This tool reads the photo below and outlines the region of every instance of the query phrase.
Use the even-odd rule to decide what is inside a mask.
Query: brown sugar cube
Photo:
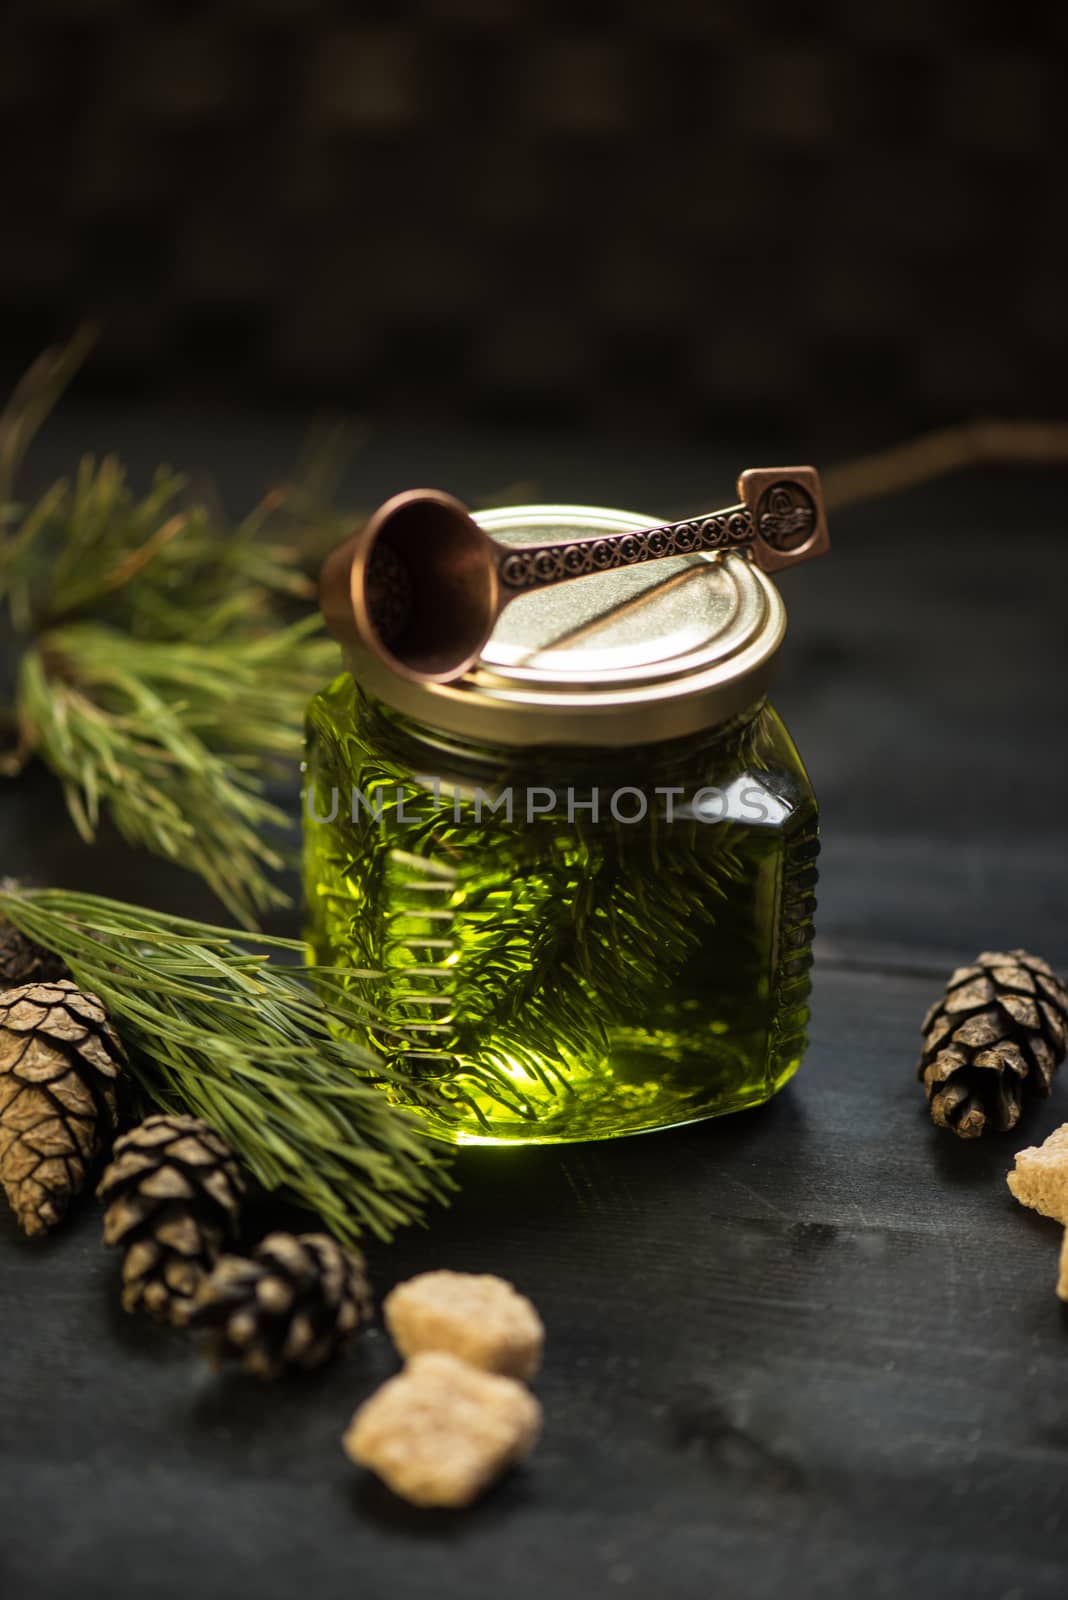
[[[525,1380],[533,1378],[540,1364],[545,1331],[534,1305],[506,1281],[498,1277],[441,1270],[421,1274],[396,1287],[382,1304],[386,1323],[400,1353],[407,1358],[426,1350],[446,1350],[480,1368]]]
[[[1020,1202],[1068,1226],[1068,1123],[1049,1136],[1041,1145],[1024,1148],[1017,1153],[1015,1167],[1007,1176],[1008,1188]]]
[[[1062,1241],[1059,1263],[1059,1273],[1056,1291],[1059,1298],[1063,1301],[1068,1302],[1068,1228],[1066,1228]]]
[[[529,1453],[541,1429],[541,1407],[527,1389],[515,1380],[484,1372],[443,1351],[416,1354],[402,1373],[386,1382],[356,1411],[342,1444],[352,1461],[370,1468],[397,1494],[418,1507],[463,1507],[475,1499],[504,1471]]]

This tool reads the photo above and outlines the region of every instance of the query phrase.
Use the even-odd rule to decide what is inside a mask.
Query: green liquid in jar
[[[347,673],[314,698],[309,710],[304,865],[309,944],[315,962],[352,970],[345,987],[381,1020],[356,1036],[384,1060],[383,1093],[423,1114],[431,1134],[454,1143],[539,1143],[604,1138],[694,1121],[763,1102],[793,1075],[805,1049],[818,827],[815,801],[801,761],[777,714],[765,701],[730,724],[679,740],[626,748],[486,749],[413,723],[360,693]],[[553,811],[526,818],[526,805],[545,806],[545,790],[554,794]],[[612,797],[622,817],[648,807],[639,823],[611,816]],[[501,795],[513,794],[513,820],[506,821]],[[598,791],[598,819],[583,806]],[[657,787],[682,790],[670,802]]]

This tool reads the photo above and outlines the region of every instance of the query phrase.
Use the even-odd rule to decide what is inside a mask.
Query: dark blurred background
[[[515,423],[675,440],[754,436],[824,451],[883,442],[943,422],[984,414],[1065,416],[1068,305],[1064,159],[1068,130],[1068,8],[1060,4],[910,0],[655,0],[388,0],[353,6],[338,0],[32,0],[5,7],[0,25],[0,126],[3,154],[0,272],[0,377],[8,382],[40,348],[92,315],[101,338],[76,394],[171,407],[312,409],[327,402],[377,421]]]

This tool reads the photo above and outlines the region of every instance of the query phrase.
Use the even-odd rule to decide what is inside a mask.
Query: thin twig
[[[963,468],[989,464],[1010,464],[1046,466],[1068,463],[1068,423],[1045,421],[975,420],[925,434],[912,440],[827,469],[822,475],[824,498],[829,511],[897,492]]]

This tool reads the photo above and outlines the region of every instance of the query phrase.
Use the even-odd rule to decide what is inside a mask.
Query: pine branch
[[[271,877],[283,862],[269,838],[287,819],[263,798],[264,783],[286,763],[295,771],[306,702],[340,670],[340,656],[307,608],[316,591],[304,566],[317,516],[336,533],[337,518],[323,514],[317,492],[326,472],[324,451],[309,461],[310,483],[275,487],[240,523],[231,526],[217,509],[189,500],[185,479],[161,466],[147,495],[136,495],[116,458],[84,458],[71,482],[58,482],[25,507],[12,500],[14,478],[27,446],[84,353],[85,339],[34,364],[0,417],[0,602],[22,647],[15,706],[0,708],[15,731],[15,747],[0,760],[0,772],[14,776],[34,753],[56,772],[78,831],[91,840],[105,811],[127,839],[201,874],[230,912],[250,927],[268,907],[286,903]]]
[[[37,752],[61,779],[72,818],[84,839],[92,841],[104,809],[127,840],[199,872],[233,915],[246,924],[285,898],[269,878],[284,863],[268,840],[289,824],[286,814],[263,798],[263,780],[272,767],[299,760],[303,711],[309,697],[320,684],[332,649],[307,637],[316,622],[312,619],[271,636],[210,645],[149,643],[86,622],[48,632],[23,656],[17,686],[17,716],[22,735],[22,758]]]
[[[296,489],[276,487],[238,525],[232,526],[205,505],[187,501],[187,480],[167,467],[159,467],[147,495],[135,496],[120,462],[110,455],[99,462],[84,456],[72,483],[61,479],[27,507],[9,504],[3,509],[8,530],[0,546],[0,595],[18,632],[39,631],[56,623],[89,615],[141,636],[200,637],[219,607],[239,595],[244,602],[237,619],[249,628],[262,627],[291,600],[309,602],[315,587],[299,566],[305,537]],[[272,528],[283,537],[267,538]]]
[[[380,1061],[339,1032],[368,1026],[368,1013],[353,1004],[332,972],[283,964],[305,948],[297,941],[257,938],[255,951],[227,930],[91,895],[27,889],[7,881],[0,885],[0,916],[66,961],[79,985],[99,995],[130,1052],[131,1071],[146,1096],[165,1109],[190,1111],[206,1118],[227,1138],[259,1183],[269,1190],[279,1189],[318,1214],[339,1239],[351,1241],[368,1231],[386,1240],[400,1227],[422,1220],[428,1204],[445,1201],[452,1184],[439,1154],[413,1118],[365,1079],[384,1076]]]

